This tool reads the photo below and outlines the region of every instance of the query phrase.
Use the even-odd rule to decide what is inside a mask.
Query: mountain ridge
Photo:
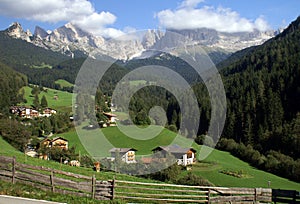
[[[129,60],[139,56],[146,50],[155,48],[155,44],[159,43],[164,38],[168,38],[167,32],[173,32],[195,42],[195,46],[200,46],[204,48],[208,48],[214,52],[232,53],[239,50],[256,45],[259,45],[278,34],[278,32],[276,31],[261,32],[257,30],[251,32],[231,33],[219,32],[215,30],[205,28],[189,30],[179,30],[169,29],[164,32],[157,30],[148,30],[143,33],[141,39],[134,38],[130,40],[131,34],[128,34],[129,38],[124,40],[107,39],[101,36],[95,36],[70,23],[68,23],[50,32],[45,31],[42,27],[36,26],[35,30],[33,35],[29,30],[25,31],[19,23],[15,22],[9,28],[5,30],[9,36],[16,38],[21,39],[40,47],[62,53],[71,57],[75,57],[76,50],[79,50],[85,54],[98,53],[106,55],[118,60]],[[177,39],[169,39],[164,41],[169,43],[164,46],[174,43]]]

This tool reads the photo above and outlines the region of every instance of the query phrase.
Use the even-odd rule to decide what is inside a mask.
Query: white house
[[[40,112],[40,117],[49,117],[57,113],[57,111],[53,109],[49,108],[45,108],[42,112],[41,114]]]
[[[135,153],[136,149],[130,148],[112,148],[112,149],[108,151],[111,153],[111,157],[115,159],[118,153],[120,157],[123,162],[128,163],[136,163],[135,157]]]
[[[177,160],[177,164],[180,165],[186,166],[192,164],[194,164],[196,161],[196,150],[192,148],[183,148],[177,145],[170,145],[168,146],[159,146],[152,150],[153,152],[157,152],[160,151],[165,158],[168,153],[169,153],[174,156]]]
[[[102,113],[108,118],[108,122],[111,123],[115,123],[117,120],[117,115],[110,113]]]

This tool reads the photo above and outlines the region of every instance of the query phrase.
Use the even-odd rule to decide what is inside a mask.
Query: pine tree
[[[48,107],[48,103],[46,98],[44,94],[41,100],[41,107],[44,108]]]
[[[37,109],[39,109],[40,106],[38,94],[36,94],[34,95],[33,106]]]

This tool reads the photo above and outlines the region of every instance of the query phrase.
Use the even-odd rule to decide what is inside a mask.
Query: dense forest
[[[0,62],[0,94],[1,92],[0,99],[0,114],[7,114],[10,106],[15,105],[23,100],[23,96],[21,96],[19,92],[20,88],[26,85],[27,84],[27,80],[26,76],[22,75],[23,74],[18,73],[8,66]]]
[[[56,65],[61,62],[71,58],[62,54],[55,52],[39,47],[20,39],[15,39],[11,37],[4,31],[0,31],[0,51],[1,61],[6,64],[16,69],[20,69],[24,67],[29,67],[33,65],[37,65],[36,66],[44,64],[52,66]]]
[[[244,144],[254,148],[267,157],[256,161],[256,166],[261,166],[266,169],[271,171],[299,181],[300,174],[299,170],[300,138],[299,130],[300,117],[299,113],[300,109],[299,105],[300,97],[299,81],[300,75],[300,17],[283,32],[264,44],[253,49],[237,61],[226,68],[222,69],[227,96],[228,106],[227,118],[223,135],[224,138],[232,139],[236,142]],[[227,150],[226,145],[220,145]],[[290,169],[290,171],[282,173],[285,170]]]

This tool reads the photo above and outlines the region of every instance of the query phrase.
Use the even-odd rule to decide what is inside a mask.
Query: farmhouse
[[[111,123],[116,123],[117,117],[116,119],[117,115],[110,113],[102,113],[108,118],[108,122]]]
[[[40,148],[43,147],[49,148],[56,147],[60,148],[64,150],[68,150],[68,140],[61,137],[57,137],[52,139],[47,138],[41,141],[40,144]],[[41,153],[38,155],[40,159],[49,160],[49,157],[47,153]]]
[[[112,149],[108,151],[111,153],[111,157],[115,159],[118,153],[120,157],[123,162],[128,163],[136,163],[135,157],[135,153],[136,149],[132,148],[112,148]]]
[[[40,113],[39,111],[32,108],[30,108],[22,106],[11,106],[10,109],[11,113],[12,113],[19,116],[23,118],[34,119],[32,118],[43,117],[48,117],[54,114],[56,114],[56,110],[50,108],[46,108]]]
[[[53,139],[52,140],[52,146],[56,147],[60,147],[62,149],[68,150],[68,140],[61,137],[57,137]]]
[[[183,148],[177,145],[170,145],[168,146],[159,146],[153,149],[152,151],[155,152],[161,152],[164,157],[166,157],[168,153],[174,156],[177,160],[177,164],[180,165],[186,166],[192,164],[194,164],[196,160],[195,153],[196,155],[196,150],[192,148]]]
[[[49,117],[57,113],[57,111],[51,108],[45,108],[40,115],[42,117]]]
[[[59,148],[67,150],[68,148],[68,140],[61,137],[57,137],[52,139],[47,138],[41,141],[41,146],[52,148],[50,147],[59,147]]]

